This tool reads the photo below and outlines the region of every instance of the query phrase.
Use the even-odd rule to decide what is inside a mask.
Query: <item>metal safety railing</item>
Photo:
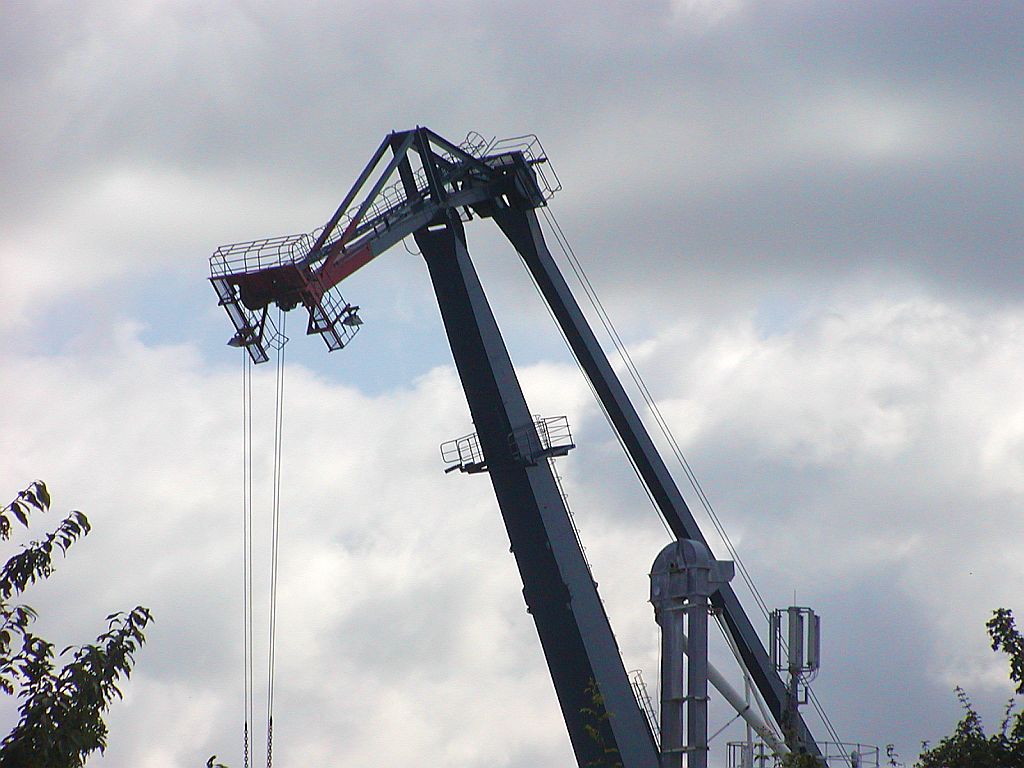
[[[515,430],[508,436],[511,455],[513,460],[525,465],[533,465],[542,459],[563,456],[575,447],[566,416],[544,417],[534,416],[534,421]],[[465,472],[477,472],[486,470],[486,462],[478,436],[475,432],[441,444],[440,450],[443,461],[448,465],[446,472],[458,469]]]
[[[545,200],[549,200],[562,189],[562,184],[550,163],[538,137],[534,133],[520,136],[511,137],[495,141],[488,145],[485,155],[492,156],[508,153],[518,152],[522,154],[528,165],[532,168]]]
[[[516,429],[508,437],[514,460],[525,463],[532,464],[545,457],[564,456],[575,447],[566,415],[543,418],[535,415],[533,423]]]
[[[660,727],[652,700],[640,669],[634,669],[627,673],[637,702],[646,719],[657,744],[660,744]]]
[[[311,250],[322,227],[312,233],[294,234],[231,244],[219,247],[210,258],[211,276],[218,277],[254,273],[277,266],[294,263],[303,259]]]
[[[468,472],[481,471],[485,468],[484,458],[477,434],[474,432],[459,438],[442,443],[440,447],[441,455],[444,462],[451,465],[444,471],[448,472],[457,469]]]
[[[859,743],[839,742],[818,742],[817,746],[821,752],[820,765],[826,768],[880,768],[880,751],[877,746]],[[747,742],[742,740],[727,743],[727,768],[776,768],[781,765],[781,757],[762,741]]]
[[[248,274],[287,264],[302,262],[309,257],[323,227],[312,232],[265,238],[220,246],[210,259],[212,277]],[[538,138],[532,134],[488,141],[478,133],[471,132],[459,147],[481,161],[520,152],[533,171],[545,201],[563,188],[546,156]],[[356,228],[358,236],[371,231],[378,233],[391,227],[409,215],[409,195],[402,180],[398,180],[382,188],[369,204]],[[366,201],[354,202],[342,215],[331,234],[347,232],[354,215]],[[419,196],[427,196],[429,188],[426,171],[422,166],[412,168],[413,182]],[[454,164],[464,162],[450,153],[440,152],[442,156]],[[451,180],[443,178],[442,182],[449,192],[454,191]]]
[[[318,302],[307,306],[309,319],[307,334],[321,334],[329,350],[336,351],[345,347],[358,331],[363,323],[358,314],[358,307],[346,302],[336,286],[323,292]],[[323,285],[317,276],[317,280],[323,290]]]

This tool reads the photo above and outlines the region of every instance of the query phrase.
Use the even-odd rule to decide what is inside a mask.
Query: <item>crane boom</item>
[[[708,544],[655,445],[620,382],[547,248],[535,211],[507,209],[496,213],[495,220],[522,257],[554,315],[645,484],[677,539],[692,539]],[[781,725],[791,712],[786,706],[786,687],[775,672],[768,654],[731,586],[725,583],[711,596],[712,604],[719,608],[747,668],[773,715]],[[796,729],[796,743],[814,745],[803,720],[785,724],[784,732]]]
[[[337,295],[337,283],[410,234],[423,254],[476,431],[483,459],[474,466],[489,473],[524,586],[524,598],[535,623],[579,766],[603,765],[611,752],[627,768],[658,768],[657,744],[627,677],[616,642],[548,460],[529,448],[542,443],[501,335],[470,258],[463,224],[473,217],[493,218],[528,267],[643,480],[676,537],[707,542],[546,246],[536,212],[558,187],[556,177],[542,168],[547,159],[530,143],[456,146],[424,127],[388,135],[326,226],[315,233],[220,248],[211,259],[212,282],[237,331],[231,343],[245,347],[256,362],[268,360],[267,308],[272,302],[287,310],[302,304],[309,313],[309,332],[322,334],[331,350],[345,345],[360,323],[353,307]],[[753,680],[792,747],[819,754],[801,715],[786,704],[786,690],[735,593],[727,585],[712,596]],[[359,194],[382,165],[382,169],[358,203]]]
[[[609,748],[617,752],[624,766],[658,768],[658,753],[646,719],[636,701],[593,579],[578,543],[549,463],[514,449],[510,436],[535,427],[510,359],[466,249],[462,224],[454,217],[443,227],[417,232],[416,241],[425,258],[477,434],[522,580],[527,608],[535,623],[579,766],[601,765]],[[603,717],[603,710],[615,716]]]

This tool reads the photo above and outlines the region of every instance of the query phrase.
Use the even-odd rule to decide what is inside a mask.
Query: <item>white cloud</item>
[[[232,174],[189,175],[169,169],[127,166],[93,170],[61,188],[60,196],[33,218],[23,219],[0,236],[0,270],[6,275],[1,290],[0,329],[27,328],[30,320],[66,296],[105,287],[114,304],[122,285],[150,277],[154,272],[182,266],[197,274],[205,273],[205,260],[218,245],[238,240],[286,234],[300,228],[315,229],[322,213],[322,200],[286,186],[277,177],[249,177],[242,182]],[[289,204],[279,204],[283,192]]]
[[[1019,12],[935,16],[895,7],[878,16],[849,5],[677,2],[662,8],[502,6],[343,5],[309,13],[294,5],[236,9],[161,2],[75,11],[20,8],[5,15],[0,156],[6,184],[0,237],[1,477],[9,493],[37,476],[50,482],[60,511],[74,505],[90,514],[95,530],[31,597],[43,612],[39,628],[60,644],[94,637],[103,614],[145,602],[158,616],[128,696],[114,711],[108,765],[200,765],[211,752],[240,766],[239,372],[219,329],[206,347],[207,322],[224,323],[203,282],[206,256],[220,243],[311,228],[324,219],[384,131],[423,122],[445,134],[538,132],[567,188],[554,205],[626,336],[688,455],[772,605],[803,597],[822,605],[831,652],[820,680],[827,707],[851,738],[900,742],[903,753],[949,729],[958,713],[948,689],[956,681],[998,710],[1006,673],[985,642],[983,621],[994,606],[1020,607],[1024,421],[1020,390],[1018,73],[1005,53],[1019,38]],[[359,292],[394,310],[375,338],[378,349],[419,356],[415,381],[380,361],[378,382],[339,355],[318,375],[293,364],[288,381],[279,664],[279,765],[343,762],[561,765],[572,760],[486,477],[442,476],[437,444],[472,428],[454,372],[424,352],[425,287],[395,271],[367,271]],[[656,648],[645,575],[664,535],[572,367],[543,344],[531,293],[504,285],[518,275],[493,258],[484,278],[510,336],[534,363],[519,371],[535,412],[569,415],[579,447],[559,467],[627,661],[653,675]],[[259,535],[265,542],[268,459],[267,371],[259,371]],[[470,232],[482,263],[493,243]]]
[[[640,367],[651,367],[656,388],[675,394],[662,405],[669,422],[682,424],[683,449],[699,457],[757,467],[743,481],[761,484],[760,490],[719,487],[727,513],[759,532],[744,537],[742,550],[795,581],[813,573],[816,580],[840,582],[871,569],[897,569],[896,587],[929,611],[940,637],[926,666],[945,682],[973,680],[972,668],[985,668],[990,682],[1003,663],[983,645],[981,626],[993,607],[1012,604],[1024,581],[1020,544],[1023,532],[1019,518],[1024,401],[1015,383],[1024,373],[1018,351],[1024,320],[1018,312],[977,315],[918,296],[899,302],[854,303],[823,313],[780,335],[762,336],[746,321],[705,338],[670,331],[642,348]],[[737,506],[755,499],[760,508]]]
[[[637,358],[655,389],[669,394],[662,407],[709,480],[705,483],[771,602],[782,604],[791,585],[824,596],[828,585],[878,571],[895,574],[894,590],[932,617],[921,635],[935,638],[922,665],[939,689],[970,674],[979,695],[1001,696],[999,667],[978,631],[991,607],[1012,604],[1024,579],[1018,551],[1020,478],[1013,447],[1019,444],[1024,406],[1011,383],[1023,372],[1012,358],[1024,319],[1012,314],[974,316],[919,296],[899,302],[841,307],[778,334],[762,336],[745,320],[707,337],[670,328],[638,348]],[[292,367],[288,372],[278,655],[279,742],[282,765],[333,753],[356,763],[399,764],[424,755],[468,766],[490,761],[555,763],[566,758],[567,745],[486,478],[443,475],[435,446],[469,422],[452,369],[439,367],[410,387],[370,397]],[[190,348],[146,347],[131,325],[120,325],[96,356],[13,359],[2,374],[7,406],[2,422],[8,488],[40,475],[50,482],[59,506],[73,504],[91,514],[95,528],[37,596],[48,627],[84,641],[103,612],[144,602],[157,614],[130,699],[112,720],[111,764],[191,765],[205,751],[227,756],[236,748],[240,704],[239,553],[239,378],[236,370],[205,371]],[[594,412],[571,368],[547,364],[523,369],[523,381],[545,407],[563,398],[586,439],[560,468],[629,666],[643,665],[652,681],[657,647],[646,594],[646,571],[666,535],[642,505],[618,505],[637,491],[609,488]],[[261,541],[267,533],[269,371],[258,370],[257,519]],[[838,632],[879,632],[864,615],[857,631],[826,614],[826,625]],[[172,734],[190,728],[200,735],[183,744]],[[64,622],[53,619],[68,602],[77,606]],[[265,575],[256,591],[265,600]]]
[[[746,3],[742,0],[672,0],[671,5],[673,21],[677,24],[700,31],[711,28],[729,21],[740,15],[744,9]]]

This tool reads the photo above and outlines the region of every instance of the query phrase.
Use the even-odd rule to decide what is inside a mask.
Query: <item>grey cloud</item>
[[[682,13],[670,3],[593,5],[352,3],[311,12],[276,4],[29,7],[4,12],[1,136],[4,308],[5,398],[0,434],[8,488],[39,475],[93,516],[97,531],[60,571],[38,606],[75,640],[90,631],[96,592],[116,607],[151,602],[159,617],[124,706],[114,712],[110,764],[192,764],[237,748],[240,686],[230,564],[237,556],[237,360],[223,356],[227,329],[203,280],[205,256],[222,242],[300,230],[326,218],[384,132],[422,122],[448,135],[539,133],[566,187],[553,204],[727,525],[775,605],[797,588],[822,607],[833,654],[819,692],[846,736],[899,743],[905,756],[953,724],[952,683],[967,684],[987,712],[1003,698],[1002,673],[980,634],[987,609],[1019,600],[1021,576],[1015,535],[1021,489],[1019,400],[1020,16],[1014,5],[736,3],[731,14]],[[281,649],[282,754],[297,761],[408,764],[413,753],[457,765],[555,765],[571,759],[486,479],[442,476],[436,445],[471,428],[420,262],[399,251],[357,275],[345,288],[373,320],[350,349],[326,358],[317,340],[294,339],[287,432],[289,533],[283,586],[289,628]],[[560,468],[627,658],[650,669],[656,654],[644,575],[663,533],[567,359],[510,250],[473,222],[471,244],[537,410],[570,414],[580,446]],[[68,594],[81,609],[59,612]]]
[[[486,5],[481,8],[343,5],[316,16],[274,5],[209,9],[187,4],[146,8],[126,17],[114,6],[91,7],[88,17],[24,10],[7,32],[13,67],[3,86],[15,109],[6,112],[8,216],[61,225],[53,194],[77,178],[77,195],[93,195],[99,169],[117,165],[219,177],[228,196],[230,187],[309,189],[310,215],[286,229],[309,227],[327,216],[382,132],[421,121],[457,138],[469,128],[500,134],[534,130],[543,137],[569,188],[555,207],[567,211],[575,238],[622,291],[649,291],[635,276],[652,275],[679,290],[695,280],[710,284],[723,302],[744,301],[752,284],[817,275],[857,274],[866,266],[890,264],[960,295],[999,291],[1008,299],[1019,282],[1020,216],[1019,68],[1013,60],[1016,15],[1009,6],[987,4],[985,10],[895,4],[809,7],[746,4],[711,28],[674,24],[669,7],[611,4],[598,15],[529,3],[518,9]],[[172,210],[180,201],[167,189],[153,207]],[[881,141],[878,157],[862,154]],[[606,243],[620,243],[612,257]]]

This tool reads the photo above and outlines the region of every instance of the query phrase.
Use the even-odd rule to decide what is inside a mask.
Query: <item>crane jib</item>
[[[524,586],[524,598],[535,623],[579,766],[600,764],[612,750],[625,768],[658,768],[657,743],[624,669],[616,642],[548,460],[528,462],[515,448],[515,434],[536,433],[536,420],[529,409],[466,246],[464,224],[472,218],[493,218],[528,268],[644,482],[677,537],[705,541],[701,531],[548,250],[536,213],[561,186],[534,136],[494,142],[472,135],[459,146],[422,127],[387,136],[327,224],[317,232],[222,247],[211,257],[211,281],[237,332],[230,343],[246,348],[256,363],[269,359],[268,305],[275,303],[287,310],[302,304],[309,314],[308,332],[322,335],[331,350],[344,347],[361,325],[355,307],[340,297],[338,283],[411,234],[425,259],[451,349],[473,419],[481,454],[471,468],[489,473]],[[712,597],[754,682],[790,744],[815,755],[820,753],[799,713],[787,710],[785,688],[733,590],[726,584]]]

